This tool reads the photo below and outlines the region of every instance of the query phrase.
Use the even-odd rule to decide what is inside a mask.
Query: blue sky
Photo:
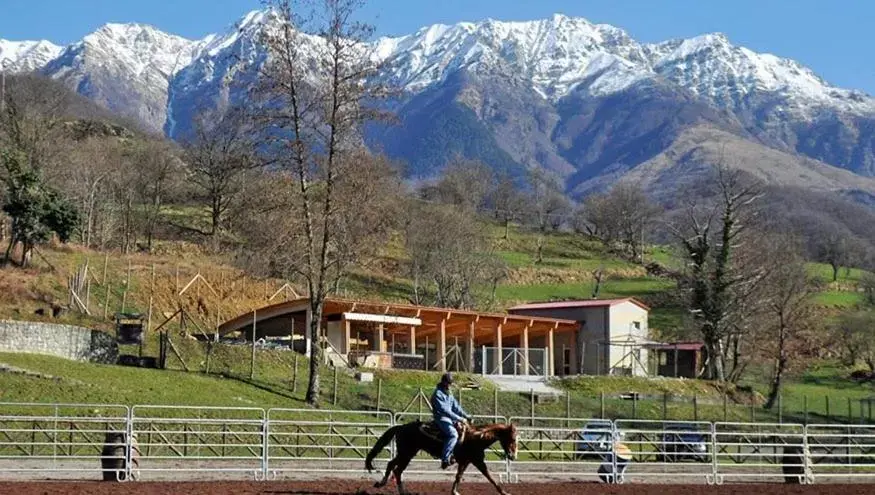
[[[718,31],[726,33],[732,42],[762,52],[768,52],[798,60],[834,84],[875,93],[875,1],[867,0],[368,0],[362,16],[376,25],[380,34],[393,35],[408,33],[424,25],[490,18],[506,20],[528,20],[546,17],[559,12],[621,27],[640,41],[649,42]],[[73,42],[107,22],[140,22],[152,24],[165,31],[192,38],[223,30],[246,12],[260,7],[259,0],[0,0],[0,38],[15,40],[28,39],[48,39],[59,44]]]

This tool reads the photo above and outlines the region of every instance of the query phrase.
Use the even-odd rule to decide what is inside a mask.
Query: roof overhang
[[[410,326],[419,326],[423,324],[421,318],[392,315],[347,312],[343,314],[343,318],[350,321],[373,322],[377,323],[394,324]]]

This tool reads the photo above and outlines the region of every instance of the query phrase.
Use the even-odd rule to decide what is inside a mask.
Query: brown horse
[[[383,434],[366,457],[365,465],[370,473],[374,470],[373,460],[394,438],[396,442],[396,456],[389,461],[383,479],[374,485],[378,488],[385,486],[393,473],[401,495],[406,493],[401,477],[403,472],[419,451],[423,450],[435,458],[439,458],[442,450],[442,440],[435,435],[428,432],[428,424],[417,421],[392,427]],[[515,460],[517,452],[516,429],[514,425],[506,424],[491,424],[479,427],[466,426],[464,433],[454,451],[454,456],[457,462],[457,471],[452,490],[453,495],[459,495],[458,488],[464,473],[472,463],[498,491],[502,495],[509,495],[490,475],[485,459],[487,449],[498,440],[507,459]]]

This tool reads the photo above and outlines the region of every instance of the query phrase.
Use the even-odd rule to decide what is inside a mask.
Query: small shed
[[[647,346],[652,353],[655,361],[656,375],[670,377],[696,378],[701,370],[704,363],[704,342],[675,342],[673,343],[661,343],[651,344]]]

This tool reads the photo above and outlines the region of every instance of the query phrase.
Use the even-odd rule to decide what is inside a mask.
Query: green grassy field
[[[696,380],[619,377],[580,377],[553,381],[554,386],[567,394],[554,401],[533,403],[528,394],[498,392],[492,383],[477,376],[459,374],[457,395],[470,413],[482,416],[515,417],[517,422],[528,423],[533,413],[538,418],[590,418],[723,421],[802,421],[807,417],[812,422],[858,422],[869,417],[870,412],[864,400],[873,396],[872,384],[857,384],[846,379],[848,370],[830,366],[814,369],[791,380],[784,389],[779,409],[768,411],[761,408],[764,385],[753,385],[757,395],[731,388],[724,391],[713,383]],[[304,402],[308,361],[290,352],[258,350],[254,378],[249,377],[249,349],[244,346],[221,346],[211,354],[210,374],[205,373],[205,354],[195,343],[179,343],[179,347],[192,371],[143,369],[75,362],[48,356],[6,353],[0,354],[0,363],[26,370],[36,376],[5,372],[0,374],[0,402],[75,403],[101,404],[279,408],[312,411]],[[428,398],[438,378],[438,373],[407,371],[376,371],[374,383],[361,383],[347,372],[323,368],[320,410],[388,411],[393,413],[428,414]],[[631,392],[640,394],[639,401],[624,400],[620,396]],[[175,368],[180,364],[170,361],[169,365]],[[307,417],[308,413],[300,412],[296,416]]]
[[[184,404],[203,406],[243,406],[303,408],[307,360],[300,356],[295,367],[294,353],[259,351],[253,380],[249,378],[249,348],[219,346],[207,357],[205,344],[182,340],[177,343],[191,372],[146,370],[70,362],[50,357],[16,354],[0,354],[0,362],[35,372],[41,377],[0,372],[0,401]],[[45,300],[65,300],[67,278],[87,260],[91,269],[90,319],[68,310],[60,321],[96,328],[111,327],[102,317],[104,308],[109,315],[123,308],[145,311],[151,296],[154,301],[155,325],[179,307],[177,293],[197,273],[207,278],[212,288],[193,286],[182,303],[194,312],[196,297],[206,294],[207,311],[193,314],[205,326],[266,304],[282,280],[255,280],[188,244],[160,243],[156,255],[109,256],[107,283],[103,284],[103,254],[68,248],[42,250],[51,267],[39,265],[25,272],[8,268],[0,270],[0,317],[30,319]],[[695,381],[645,380],[604,377],[559,385],[571,392],[568,400],[534,404],[536,416],[621,417],[688,419],[775,419],[804,413],[806,405],[812,414],[826,414],[825,396],[831,396],[830,416],[846,419],[849,397],[858,418],[860,400],[871,394],[871,386],[852,384],[834,369],[831,381],[804,374],[788,385],[783,400],[784,414],[764,410],[737,395],[730,396],[724,413],[723,396],[712,386]],[[600,243],[572,234],[551,234],[544,239],[544,262],[536,263],[537,235],[513,228],[508,239],[503,239],[503,229],[494,225],[490,232],[497,252],[509,267],[508,278],[496,290],[496,310],[521,302],[591,297],[595,269],[605,273],[599,297],[639,297],[646,302],[672,300],[663,296],[676,286],[672,280],[648,276],[643,267],[619,259],[606,252]],[[346,373],[337,373],[336,394],[333,370],[323,370],[322,407],[417,412],[428,407],[416,398],[421,388],[427,395],[436,380],[435,374],[408,372],[377,372],[378,383],[359,383]],[[341,296],[405,301],[410,292],[410,281],[386,268],[353,274],[341,283]],[[530,398],[519,394],[497,393],[488,382],[477,382],[477,388],[462,390],[462,401],[476,414],[495,415],[508,416],[530,417],[533,408]],[[816,295],[816,301],[838,313],[863,302],[861,293],[852,291],[864,275],[860,269],[840,272],[840,284]],[[681,307],[659,303],[651,310],[650,328],[668,336],[681,325],[685,312]],[[651,248],[645,258],[675,269],[680,266],[671,249],[659,246]],[[387,250],[385,266],[395,266],[405,255],[395,242]],[[832,276],[828,265],[811,264],[811,277]],[[617,397],[632,390],[652,397],[635,403]],[[151,341],[146,350],[154,356],[157,346]],[[765,392],[760,385],[753,386],[761,394]]]

